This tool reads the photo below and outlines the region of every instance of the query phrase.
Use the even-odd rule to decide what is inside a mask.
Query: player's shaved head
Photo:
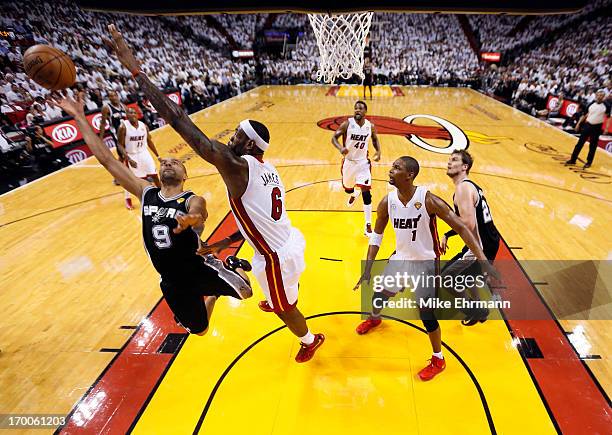
[[[359,100],[355,102],[355,106],[357,106],[359,104],[363,105],[364,109],[365,107],[366,112],[368,108],[366,103],[364,102],[365,101]]]
[[[403,156],[398,159],[402,161],[407,172],[410,172],[414,174],[413,177],[414,179],[418,175],[420,168],[419,164],[417,160],[409,156]]]

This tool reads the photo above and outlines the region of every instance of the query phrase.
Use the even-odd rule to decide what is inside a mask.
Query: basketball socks
[[[309,331],[311,330],[308,330],[307,334],[302,337],[299,337],[300,341],[306,345],[309,345],[313,343],[315,338],[314,334]]]
[[[364,205],[363,208],[365,216],[365,220],[366,224],[371,224],[372,218],[372,205],[370,204],[368,205]]]
[[[127,201],[127,199],[131,199],[131,194],[126,190],[124,190],[124,197]]]
[[[440,359],[444,359],[443,354],[443,352],[441,351],[439,352],[433,352],[432,355]]]

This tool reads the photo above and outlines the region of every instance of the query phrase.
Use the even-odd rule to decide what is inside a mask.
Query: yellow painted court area
[[[290,212],[291,222],[307,235],[307,269],[301,282],[299,307],[306,316],[323,315],[309,321],[311,330],[325,333],[327,341],[309,364],[297,365],[293,359],[299,347],[297,341],[285,328],[258,342],[234,365],[221,384],[208,410],[200,433],[221,434],[225,433],[276,434],[348,433],[365,434],[380,430],[384,433],[490,433],[482,401],[468,371],[447,351],[447,370],[430,384],[419,381],[415,374],[426,364],[430,342],[425,334],[408,325],[393,321],[384,322],[382,328],[364,336],[355,335],[354,329],[361,319],[360,315],[335,312],[361,311],[359,293],[351,290],[359,275],[360,260],[367,247],[366,239],[358,234],[363,219],[359,212]],[[134,433],[188,433],[193,430],[213,387],[226,368],[245,348],[283,324],[273,315],[261,312],[254,303],[236,303],[227,299],[217,302],[212,326],[206,339],[191,336],[187,341],[135,429]],[[510,336],[504,321],[491,321],[475,328],[466,328],[454,321],[442,321],[443,339],[464,361],[480,384],[499,433],[518,433],[526,425],[541,434],[556,432],[516,349],[509,345]],[[381,251],[381,258],[390,255],[393,247],[389,236]],[[239,253],[249,259],[252,249],[244,247]],[[303,187],[315,194],[322,189],[315,187]],[[339,262],[324,260],[320,257],[343,259]],[[518,421],[516,413],[526,416]]]
[[[455,321],[442,321],[443,341],[459,358],[446,348],[447,369],[432,381],[424,384],[415,377],[431,354],[427,335],[410,325],[390,320],[368,335],[358,336],[354,331],[361,318],[360,293],[352,291],[367,249],[360,200],[349,210],[340,180],[340,155],[331,144],[332,131],[316,125],[324,119],[352,115],[354,101],[362,96],[362,86],[342,86],[336,96],[326,96],[327,86],[263,86],[200,112],[192,117],[205,134],[226,142],[242,118],[257,119],[269,127],[272,141],[265,158],[277,166],[287,191],[286,203],[292,222],[306,237],[306,270],[302,278],[298,306],[309,319],[310,330],[326,334],[326,340],[312,361],[300,365],[293,362],[299,343],[286,328],[270,333],[282,325],[279,319],[256,308],[262,294],[256,285],[253,298],[242,303],[226,298],[217,302],[206,337],[189,336],[134,425],[134,434],[191,434],[203,417],[199,434],[325,434],[420,433],[470,434],[491,433],[486,408],[498,434],[555,433],[553,423],[504,322],[492,320],[467,329]],[[100,352],[101,348],[120,349],[133,332],[120,326],[139,324],[161,297],[157,276],[143,249],[139,212],[123,209],[123,193],[94,159],[89,159],[0,197],[0,306],[4,307],[0,323],[0,413],[68,413],[96,380],[116,354]],[[394,118],[399,124],[408,115],[432,115],[452,123],[464,132],[475,160],[471,178],[484,189],[497,228],[519,260],[612,259],[609,218],[612,214],[612,159],[600,149],[589,172],[562,166],[577,139],[470,89],[400,87],[404,96],[394,97],[390,87],[375,87],[374,100],[368,100],[368,115]],[[398,156],[412,155],[422,167],[416,181],[450,203],[454,186],[445,175],[448,153],[421,148],[405,134],[382,133],[378,125],[383,160],[372,165],[374,205],[387,193],[387,170]],[[189,177],[186,186],[207,199],[209,215],[204,238],[211,234],[229,211],[224,185],[215,168],[196,156],[170,127],[153,132],[159,152],[186,160]],[[589,352],[603,357],[584,362],[606,392],[612,384],[610,361],[610,320],[574,320],[560,323],[567,331],[580,327],[592,345]],[[435,148],[445,148],[450,142],[427,129],[418,136]],[[551,288],[542,290],[557,308],[569,303]],[[379,259],[392,252],[393,233],[388,227]],[[418,127],[437,128],[436,122],[422,118],[413,121]],[[238,254],[249,259],[253,252],[245,244]],[[456,237],[445,259],[461,248]],[[610,303],[598,308],[610,317]],[[14,433],[52,433],[35,430]]]

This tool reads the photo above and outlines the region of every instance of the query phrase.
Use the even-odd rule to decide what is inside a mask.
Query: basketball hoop
[[[308,14],[310,22],[314,31],[320,54],[320,64],[316,79],[330,84],[335,82],[338,77],[348,79],[355,73],[363,80],[365,76],[363,72],[364,64],[364,50],[372,19],[373,12],[357,12],[359,13],[339,14],[332,15],[326,14]]]

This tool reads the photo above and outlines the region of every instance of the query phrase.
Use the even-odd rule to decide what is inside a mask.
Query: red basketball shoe
[[[378,327],[382,322],[382,319],[378,319],[371,317],[369,317],[369,318],[359,324],[356,329],[357,334],[362,335],[367,333],[374,328]]]
[[[313,342],[309,346],[301,342],[301,347],[297,354],[295,358],[296,362],[301,363],[307,362],[314,356],[315,352],[323,343],[325,339],[324,335],[320,333],[315,334],[315,338]]]
[[[272,312],[274,311],[272,307],[270,306],[266,300],[259,302],[258,306],[262,311],[267,312]]]
[[[442,372],[446,368],[445,360],[432,355],[429,365],[424,368],[417,373],[420,379],[424,381],[428,381],[434,378],[438,374]]]
[[[126,209],[131,210],[134,208],[132,203],[132,199],[130,198],[125,198],[125,203]]]
[[[352,207],[352,206],[361,193],[361,191],[359,190],[355,190],[349,197],[347,201],[347,205],[348,207]]]

